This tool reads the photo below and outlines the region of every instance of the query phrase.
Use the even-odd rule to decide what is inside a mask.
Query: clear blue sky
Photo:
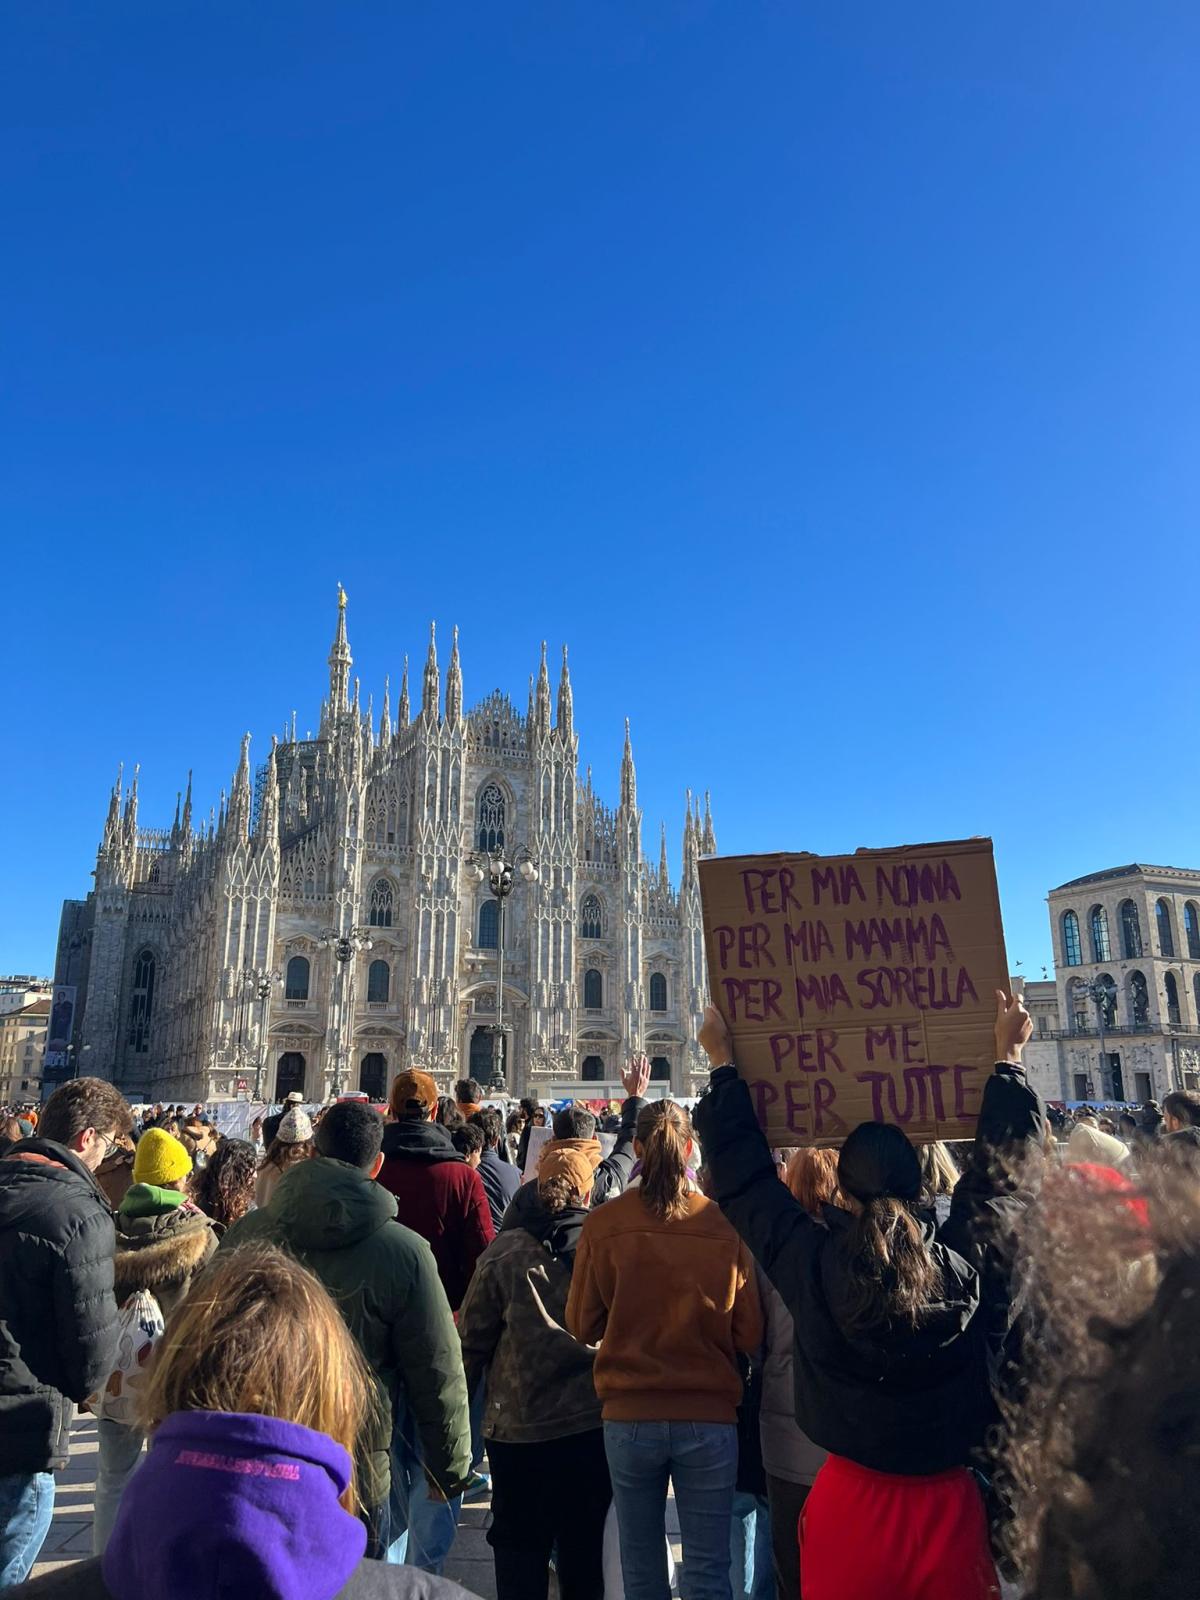
[[[0,970],[50,968],[61,896],[85,892],[116,763],[142,761],[143,820],[166,825],[189,765],[205,812],[233,768],[244,728],[259,758],[291,709],[314,726],[341,579],[364,694],[424,649],[428,620],[460,624],[468,703],[498,684],[522,702],[541,638],[570,641],[584,757],[614,800],[624,715],[632,717],[648,849],[665,814],[677,864],[684,786],[712,787],[720,848],[834,850],[988,832],[996,838],[1010,955],[1033,974],[1050,955],[1043,894],[1062,879],[1132,859],[1200,866],[1196,631],[1200,232],[1200,11],[1179,3],[827,5],[729,0],[508,0],[504,3],[48,3],[8,12],[2,88],[4,212],[0,502],[7,552],[0,640],[10,722],[0,803]]]

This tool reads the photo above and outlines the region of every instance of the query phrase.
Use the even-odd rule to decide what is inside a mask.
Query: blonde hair
[[[175,1412],[204,1411],[260,1414],[295,1423],[326,1435],[345,1448],[352,1460],[374,1400],[372,1379],[338,1309],[319,1280],[291,1257],[271,1246],[254,1245],[221,1252],[199,1276],[170,1319],[154,1356],[141,1397],[141,1424],[148,1432]],[[354,1473],[341,1501],[346,1510],[356,1514],[359,1504]]]
[[[674,1101],[663,1099],[644,1106],[637,1117],[635,1136],[642,1148],[639,1193],[649,1209],[665,1222],[687,1214],[690,1188],[687,1167],[688,1148],[691,1138],[691,1126],[685,1110]]]
[[[822,1204],[845,1206],[837,1180],[838,1153],[836,1149],[804,1147],[793,1151],[785,1169],[784,1180],[792,1195],[810,1215],[819,1220]]]

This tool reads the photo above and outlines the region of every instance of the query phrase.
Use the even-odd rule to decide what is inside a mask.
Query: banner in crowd
[[[751,1089],[760,1121],[774,1146],[837,1144],[862,1120],[900,1124],[915,1142],[972,1137],[984,1082],[994,1063],[995,991],[1009,986],[991,839],[973,839],[859,852],[845,857],[786,854],[701,860],[699,867],[711,996],[732,1031],[736,1064]]]
[[[77,985],[59,985],[53,989],[51,1009],[43,1062],[44,1068],[61,1072],[68,1064],[68,1054],[73,1032]]]

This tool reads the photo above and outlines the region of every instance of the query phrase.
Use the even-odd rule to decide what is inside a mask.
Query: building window
[[[294,1092],[303,1093],[305,1074],[305,1056],[298,1052],[285,1052],[279,1059],[276,1084],[276,1102],[282,1102],[288,1094]]]
[[[1073,910],[1068,910],[1062,917],[1062,936],[1065,965],[1069,967],[1082,965],[1082,952],[1078,917]]]
[[[1170,906],[1166,900],[1160,898],[1156,905],[1156,916],[1160,953],[1167,958],[1174,958],[1175,952]]]
[[[584,978],[584,1005],[586,1009],[600,1009],[603,1005],[603,981],[601,972],[593,968],[586,970]]]
[[[598,896],[594,894],[588,894],[582,902],[580,912],[580,934],[583,939],[599,939],[603,937],[604,929],[603,907]]]
[[[386,960],[378,959],[371,962],[368,971],[368,991],[367,996],[369,1004],[387,1004],[390,994],[390,967]]]
[[[1092,947],[1092,960],[1098,963],[1111,961],[1111,953],[1107,913],[1103,906],[1098,905],[1091,910],[1090,920]]]
[[[1167,1004],[1168,1023],[1177,1025],[1181,1024],[1181,1017],[1180,1000],[1176,977],[1173,973],[1168,972],[1165,976],[1164,982]]]
[[[1189,959],[1200,959],[1200,913],[1195,903],[1190,901],[1185,904],[1184,913],[1185,934],[1187,946],[1187,951]]]
[[[285,1000],[305,1001],[309,998],[310,966],[308,958],[302,955],[295,955],[288,961],[286,970],[285,993]]]
[[[659,1056],[651,1059],[651,1080],[670,1082],[670,1063],[668,1058]]]
[[[478,949],[497,949],[499,941],[499,902],[494,898],[487,898],[480,905],[478,924]]]
[[[1129,976],[1130,1014],[1134,1026],[1145,1026],[1149,1021],[1148,989],[1145,977],[1140,971],[1135,971]]]
[[[1194,976],[1193,983],[1193,990],[1196,1012],[1197,1022],[1200,1023],[1200,972]]]
[[[392,885],[386,878],[380,878],[373,884],[370,896],[368,921],[371,926],[380,927],[391,927],[393,923],[393,909],[394,893]]]
[[[667,983],[665,975],[660,972],[653,972],[650,977],[649,990],[649,1005],[651,1011],[664,1012],[668,1009],[667,994]]]
[[[1096,982],[1103,992],[1101,1004],[1105,1029],[1113,1029],[1116,1025],[1117,999],[1117,992],[1115,982],[1109,974],[1102,974]]]
[[[368,1096],[369,1101],[378,1103],[386,1100],[386,1057],[380,1052],[371,1052],[364,1055],[360,1068],[359,1090]]]
[[[604,1077],[604,1064],[602,1058],[598,1056],[592,1055],[583,1059],[581,1071],[581,1078],[585,1081],[602,1081]]]
[[[151,1018],[153,1010],[156,963],[152,952],[145,948],[137,956],[134,964],[128,1036],[127,1041],[137,1053],[145,1053],[149,1050]]]
[[[486,785],[480,793],[478,803],[478,825],[477,840],[479,849],[491,853],[502,850],[505,842],[505,817],[506,805],[503,793],[499,786],[493,782]]]
[[[1123,955],[1124,959],[1138,959],[1143,955],[1142,939],[1137,908],[1132,899],[1122,902],[1120,910]]]

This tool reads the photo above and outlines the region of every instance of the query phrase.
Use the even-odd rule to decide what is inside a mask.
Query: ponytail
[[[866,1333],[889,1323],[915,1328],[922,1322],[925,1311],[942,1286],[941,1272],[926,1246],[923,1230],[908,1201],[884,1195],[868,1199],[849,1229],[846,1244],[851,1263],[851,1291],[845,1317],[852,1330]]]
[[[637,1141],[642,1147],[639,1191],[645,1204],[660,1220],[669,1221],[687,1214],[690,1188],[687,1166],[687,1154],[692,1131],[685,1110],[673,1101],[663,1099],[644,1106],[638,1115],[635,1132]]]

